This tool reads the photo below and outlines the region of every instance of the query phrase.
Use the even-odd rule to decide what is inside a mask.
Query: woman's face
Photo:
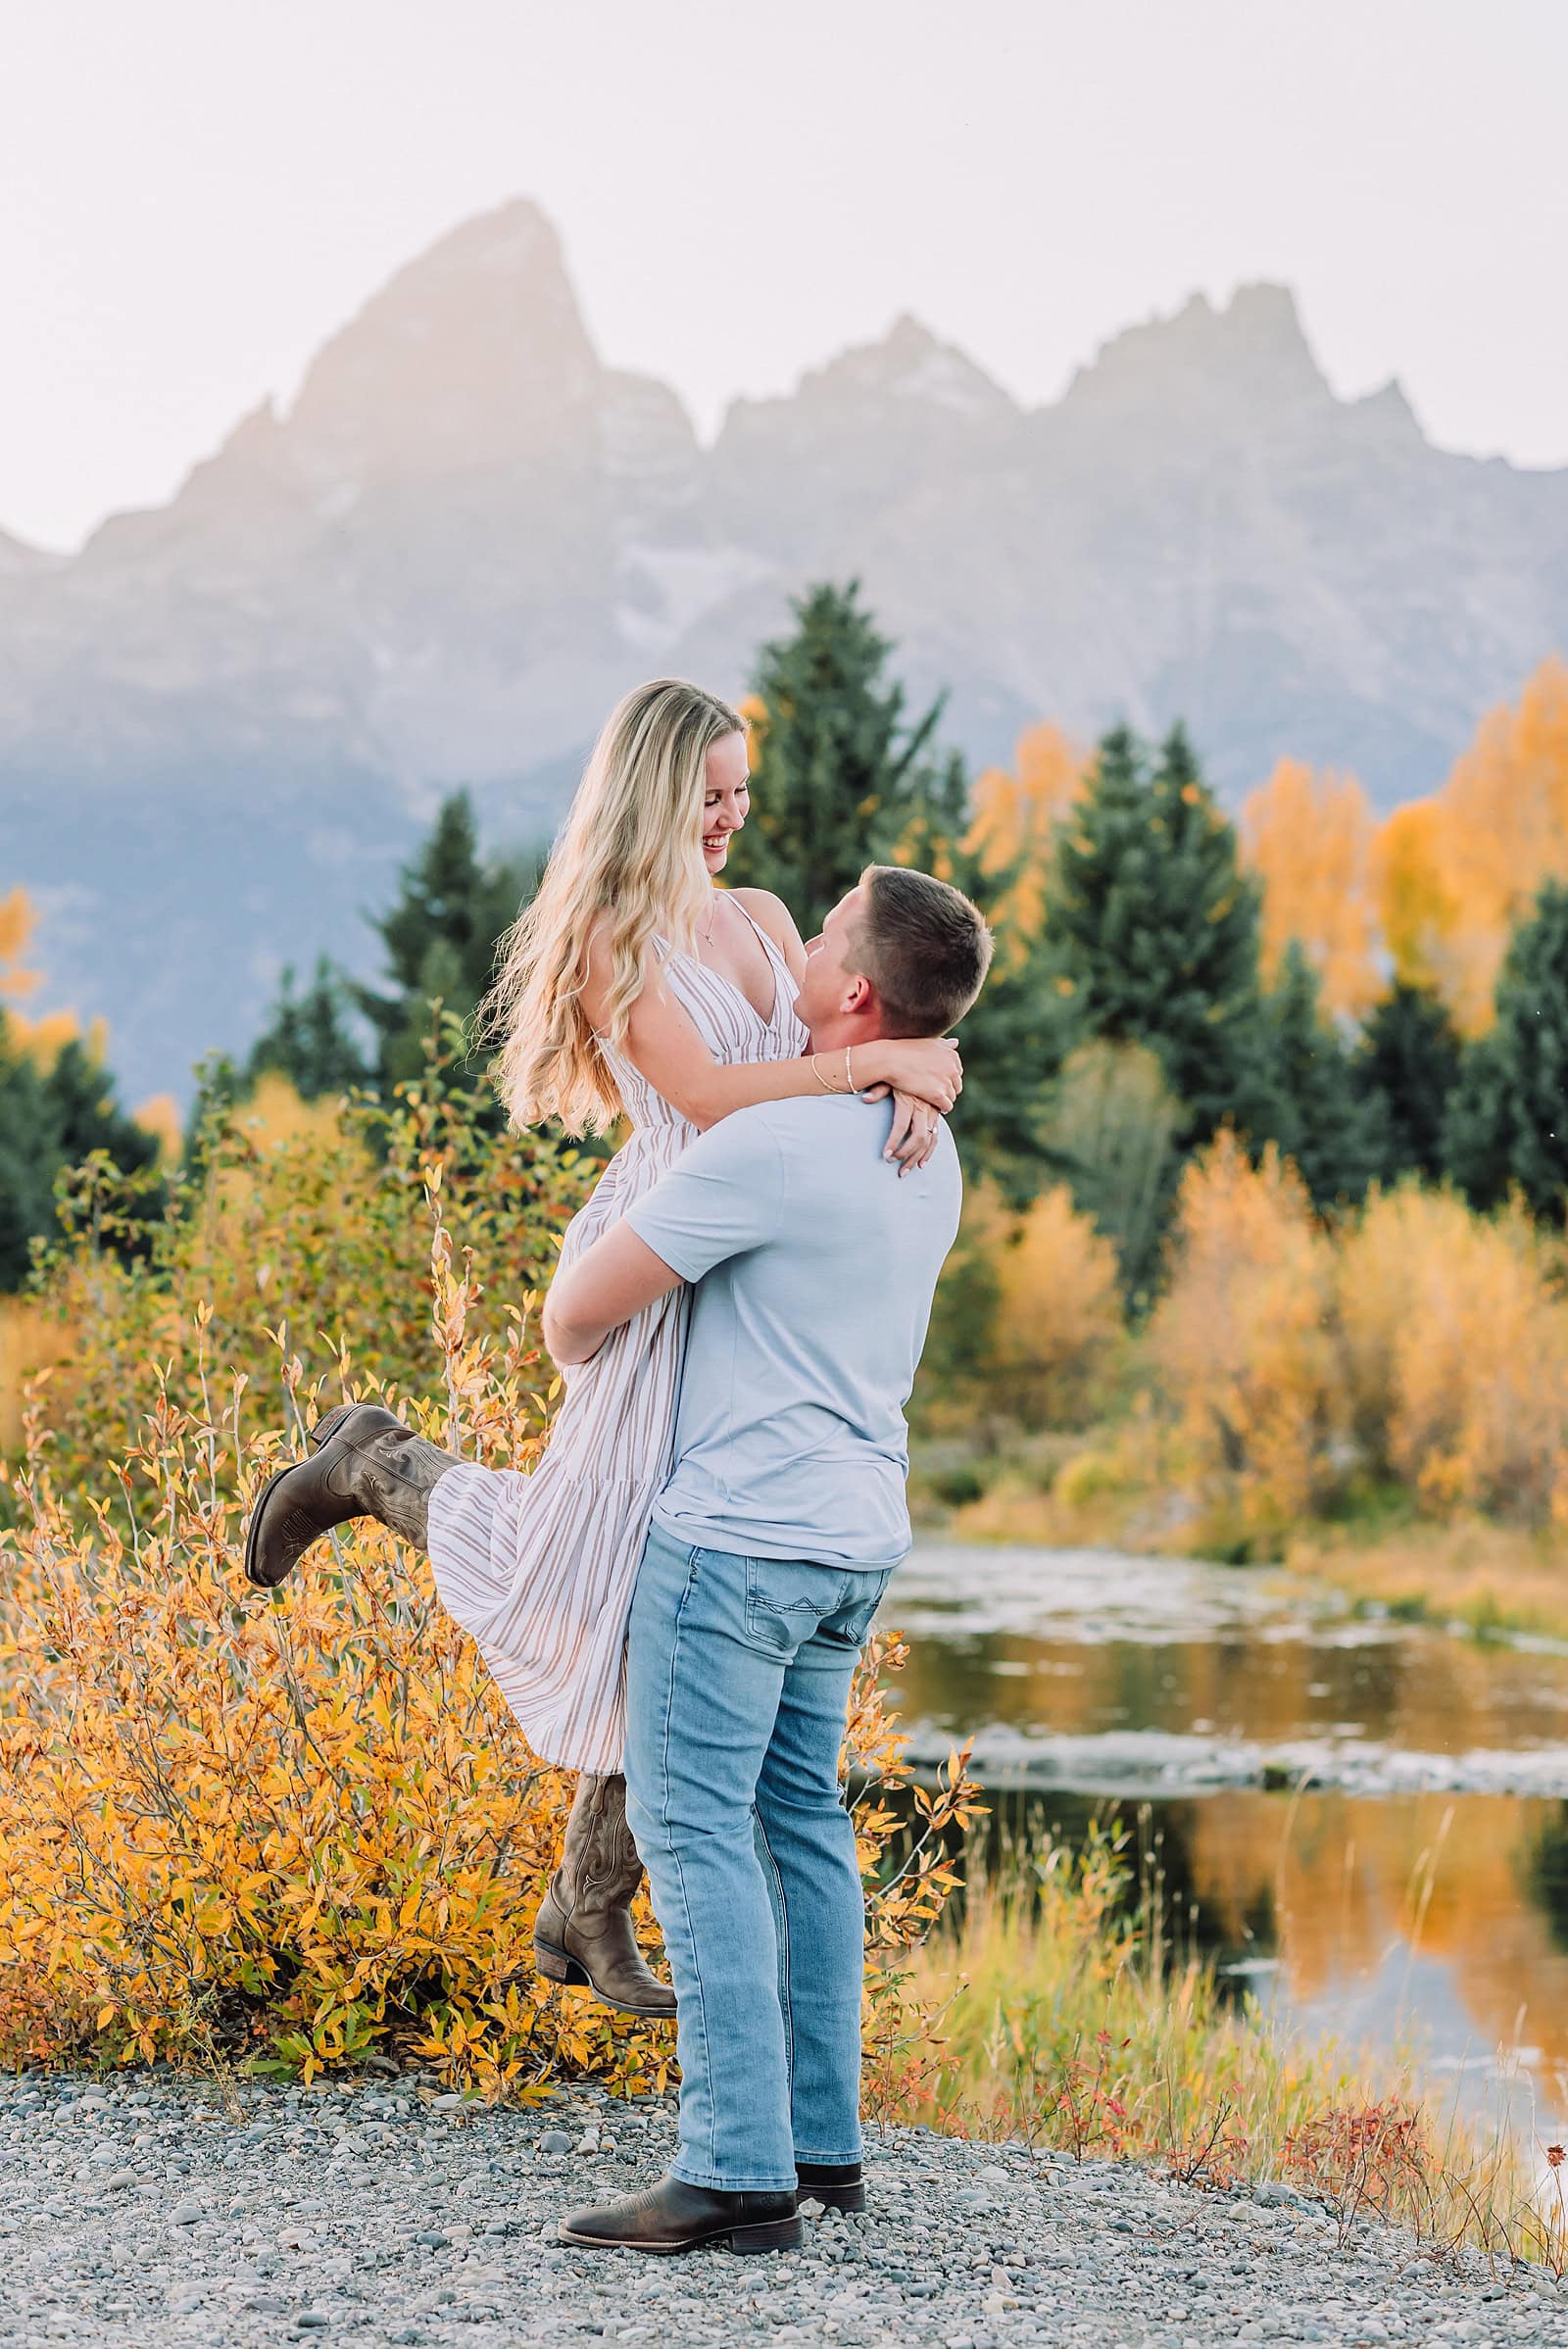
[[[702,846],[705,863],[710,875],[717,875],[725,866],[731,836],[744,826],[749,808],[749,762],[747,734],[739,729],[710,746],[706,758],[706,787],[703,816]]]

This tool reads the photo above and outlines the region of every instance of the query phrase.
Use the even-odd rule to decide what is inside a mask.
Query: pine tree
[[[818,584],[794,604],[796,631],[762,647],[755,678],[760,709],[754,725],[752,812],[729,856],[732,880],[770,889],[788,905],[805,935],[810,935],[871,861],[891,861],[914,831],[931,832],[931,809],[949,782],[950,764],[927,756],[943,707],[939,700],[914,724],[906,724],[904,689],[884,676],[892,648],[859,605],[858,581],[844,588]]]
[[[536,883],[537,867],[531,859],[480,861],[472,806],[465,790],[447,797],[426,842],[401,874],[401,896],[388,913],[372,919],[386,952],[390,990],[384,993],[350,981],[347,991],[375,1033],[373,1075],[384,1091],[417,1076],[422,1068],[433,997],[466,1019],[491,984],[496,944]]]
[[[366,1084],[369,1074],[363,1053],[344,1020],[349,995],[344,979],[324,953],[318,956],[313,982],[303,997],[295,997],[293,967],[284,966],[278,999],[268,1024],[252,1048],[246,1066],[246,1079],[251,1085],[264,1070],[275,1070],[287,1077],[303,1100],[311,1101]]]
[[[1046,1133],[1054,1085],[1070,1043],[1070,1031],[1043,932],[1024,934],[1004,922],[1005,909],[1015,899],[1030,849],[1024,842],[1007,862],[970,841],[970,786],[961,758],[953,753],[935,762],[910,795],[894,861],[927,870],[964,892],[999,929],[999,949],[984,988],[959,1029],[964,1070],[962,1108],[953,1127],[966,1173],[993,1178],[1010,1205],[1022,1208],[1037,1195],[1043,1181],[1070,1173],[1072,1161]]]
[[[956,1032],[963,1060],[963,1092],[952,1128],[967,1175],[991,1175],[1011,1206],[1023,1207],[1048,1180],[1071,1174],[1074,1162],[1049,1132],[1054,1089],[1072,1040],[1042,943],[1018,965],[996,961],[977,1002]],[[987,901],[970,876],[956,872],[949,876],[987,911]]]
[[[752,811],[731,852],[727,878],[775,891],[808,936],[872,861],[902,862],[930,870],[964,890],[988,913],[1017,879],[1014,865],[984,870],[981,856],[962,846],[970,828],[969,782],[961,759],[933,747],[941,702],[906,726],[903,689],[884,676],[892,649],[859,605],[858,584],[846,587],[816,586],[796,604],[797,632],[762,648],[757,677],[760,706],[754,724]],[[1059,1161],[1041,1138],[1046,1090],[1061,1058],[1059,1000],[1036,938],[1021,954],[999,963],[961,1030],[965,1074],[962,1113],[953,1125],[969,1173],[992,1172],[1015,1202],[1033,1196],[1044,1172]]]
[[[116,1101],[114,1083],[78,1038],[65,1042],[46,1074],[45,1086],[56,1106],[62,1162],[78,1166],[93,1150],[105,1150],[123,1173],[132,1174],[151,1169],[159,1159],[158,1138],[123,1112]]]
[[[1360,1201],[1381,1166],[1384,1129],[1380,1117],[1357,1094],[1352,1074],[1351,1051],[1338,1029],[1322,1019],[1320,1004],[1320,981],[1299,941],[1287,942],[1276,982],[1265,999],[1268,1064],[1274,1107],[1269,1136],[1296,1164],[1316,1206],[1323,1211],[1342,1201]]]
[[[1463,1046],[1458,1079],[1447,1100],[1443,1125],[1442,1157],[1445,1171],[1475,1208],[1489,1211],[1506,1197],[1510,1170],[1512,1127],[1503,1059],[1494,1030]]]
[[[1183,1108],[1175,1142],[1183,1152],[1202,1144],[1227,1119],[1261,1139],[1274,1121],[1258,968],[1259,905],[1257,884],[1239,867],[1236,836],[1202,779],[1181,727],[1174,728],[1154,758],[1126,726],[1104,736],[1087,793],[1059,833],[1046,924],[1055,970],[1077,1041],[1095,1037],[1149,1046]]]
[[[1434,1181],[1445,1171],[1444,1123],[1460,1075],[1461,1046],[1447,1009],[1434,992],[1401,981],[1372,1009],[1352,1060],[1352,1083],[1357,1097],[1374,1122],[1379,1148],[1377,1172],[1390,1185],[1410,1172]]]
[[[46,1088],[42,1072],[13,1035],[10,1022],[0,1012],[0,1291],[13,1292],[21,1287],[28,1271],[30,1239],[54,1229],[53,1182],[61,1157],[58,1110]]]
[[[1450,1172],[1477,1207],[1492,1206],[1516,1185],[1534,1215],[1561,1224],[1568,1206],[1568,885],[1549,881],[1541,891],[1532,916],[1520,925],[1510,942],[1496,987],[1494,1027],[1467,1051],[1445,1127],[1445,1156]]]
[[[118,1106],[113,1080],[79,1038],[67,1039],[46,1068],[40,1068],[0,1012],[0,1291],[20,1288],[29,1268],[29,1241],[58,1230],[54,1184],[63,1169],[81,1165],[94,1151],[103,1152],[128,1181],[124,1195],[113,1202],[128,1228],[117,1245],[129,1253],[139,1252],[140,1243],[128,1227],[155,1221],[164,1209],[164,1187],[153,1178],[159,1154],[158,1140]]]

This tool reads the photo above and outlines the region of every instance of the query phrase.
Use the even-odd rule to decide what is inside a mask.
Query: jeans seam
[[[778,1903],[783,1925],[778,1947],[778,1991],[784,2030],[786,2081],[792,2112],[794,2099],[795,2049],[791,1996],[789,1917],[787,1895],[782,1875],[774,1857],[760,1811],[754,1804],[754,1819],[777,1890]]]
[[[670,1781],[669,1755],[681,1624],[696,1577],[698,1549],[693,1547],[687,1560],[687,1579],[674,1616],[662,1737],[661,1820],[675,1872],[686,1922],[686,1937],[690,1947],[704,2068],[709,2085],[709,2163],[716,2168],[717,2112],[701,1968],[697,1953],[697,1937],[692,1930],[692,1907],[687,1891],[678,1843],[672,1833],[668,1807]]]

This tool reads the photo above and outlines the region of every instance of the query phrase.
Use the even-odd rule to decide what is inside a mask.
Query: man
[[[586,1360],[612,1329],[683,1280],[696,1283],[670,1474],[640,1568],[628,1638],[627,1813],[650,1883],[676,1988],[681,2087],[678,2153],[665,2178],[630,2200],[572,2214],[561,2230],[573,2243],[672,2253],[718,2241],[740,2252],[799,2245],[798,2190],[847,2209],[863,2207],[858,2108],[864,1916],[854,1835],[836,1774],[852,1675],[878,1601],[909,1542],[905,1417],[938,1274],[957,1229],[961,1184],[949,1134],[920,1174],[903,1179],[883,1155],[890,1109],[844,1094],[750,1107],[709,1130],[619,1224],[556,1278],[545,1306],[544,1337],[559,1363]],[[837,1055],[874,1037],[943,1033],[973,1003],[990,961],[991,936],[960,893],[925,874],[871,866],[812,941],[796,1007],[817,1053]]]

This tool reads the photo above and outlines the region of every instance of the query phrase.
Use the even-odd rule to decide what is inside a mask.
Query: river
[[[1345,1599],[1259,1569],[1092,1553],[922,1543],[895,1579],[882,1618],[907,1635],[910,1662],[889,1685],[920,1763],[973,1734],[976,1772],[1010,1824],[1079,1837],[1093,1814],[1117,1811],[1157,1848],[1175,1931],[1213,1956],[1228,1982],[1248,1984],[1290,2035],[1411,2057],[1433,2089],[1537,2137],[1561,2134],[1568,2108],[1568,1645],[1538,1639],[1492,1639],[1352,1612]]]

